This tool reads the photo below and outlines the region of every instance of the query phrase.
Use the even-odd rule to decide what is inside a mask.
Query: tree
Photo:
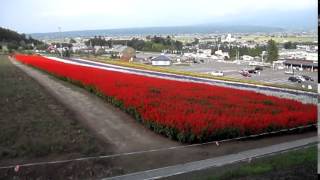
[[[267,44],[267,62],[272,62],[277,60],[279,56],[278,52],[278,48],[275,41],[271,39],[270,39]]]
[[[287,49],[296,49],[296,44],[291,42],[291,41],[284,43],[284,48]]]
[[[32,45],[40,45],[44,44],[44,43],[38,40],[34,39],[30,36],[28,36],[25,34],[20,34],[14,31],[0,27],[0,42],[4,43],[2,44],[7,44],[8,49],[18,49],[20,46],[20,49],[32,49]]]
[[[71,44],[76,43],[76,42],[72,37],[69,42]]]
[[[194,38],[194,42],[193,40],[192,45],[196,45],[199,44],[199,39],[198,38]]]

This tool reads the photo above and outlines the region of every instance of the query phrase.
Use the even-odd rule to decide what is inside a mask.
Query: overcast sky
[[[242,23],[246,18],[261,17],[261,23],[270,14],[269,23],[277,20],[277,15],[286,14],[300,14],[309,13],[306,17],[305,21],[317,21],[317,0],[50,0],[46,1],[42,0],[5,0],[1,2],[0,11],[0,26],[13,29],[19,32],[29,33],[40,32],[53,32],[58,31],[58,27],[61,27],[62,31],[79,30],[136,27],[163,26],[174,26],[213,23],[221,23],[225,21],[235,21],[240,18]],[[254,20],[253,25],[258,24]],[[249,19],[246,24],[250,24]]]

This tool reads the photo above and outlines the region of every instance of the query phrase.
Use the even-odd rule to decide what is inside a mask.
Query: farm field
[[[259,42],[266,42],[271,39],[272,39],[279,43],[282,43],[290,41],[293,42],[298,42],[302,43],[307,42],[313,42],[318,39],[316,38],[318,37],[304,36],[297,36],[279,37],[263,36],[259,36],[252,35],[248,36],[243,36],[242,39],[245,40],[250,41],[248,40]]]
[[[109,102],[125,111],[131,115],[139,122],[154,131],[181,142],[202,142],[223,139],[267,132],[283,129],[312,124],[316,122],[317,110],[316,106],[311,104],[305,104],[292,100],[278,98],[247,91],[195,83],[183,82],[135,75],[64,63],[52,60],[40,56],[14,55],[17,60],[48,72],[60,77],[81,85],[103,97]]]

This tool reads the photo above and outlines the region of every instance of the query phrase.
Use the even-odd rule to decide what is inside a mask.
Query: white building
[[[302,59],[314,61],[318,61],[318,53],[312,52],[308,52],[304,50],[300,50],[296,49],[298,50],[281,50],[279,53],[280,58],[287,59]]]
[[[215,50],[215,55],[220,56],[224,58],[228,58],[229,60],[230,56],[229,58],[229,53],[227,52],[222,52],[222,50],[217,50],[216,52]]]
[[[221,41],[224,42],[228,42],[229,43],[237,41],[236,40],[236,38],[233,38],[231,34],[228,34],[226,38]]]
[[[244,61],[250,61],[254,60],[254,57],[247,55],[243,55],[242,58]]]
[[[172,63],[171,59],[168,57],[164,55],[161,55],[152,59],[151,60],[152,65],[155,66],[170,66]]]
[[[210,57],[211,55],[211,49],[200,49],[196,52],[200,55],[204,55],[202,56]]]

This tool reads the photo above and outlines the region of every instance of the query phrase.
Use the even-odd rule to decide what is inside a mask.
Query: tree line
[[[111,40],[105,40],[103,37],[99,36],[94,36],[96,37],[92,38],[85,42],[85,45],[93,47],[94,46],[106,46],[110,48],[114,45],[126,45],[135,49],[135,50],[142,51],[151,51],[160,52],[164,50],[179,51],[181,51],[183,46],[182,42],[173,39],[169,36],[165,37],[155,36],[147,36],[146,40],[139,39],[137,38],[133,38],[130,40],[115,40],[109,39]]]
[[[230,57],[230,59],[234,60],[239,54],[239,57],[244,55],[248,55],[253,57],[260,56],[261,56],[262,52],[267,50],[267,47],[265,46],[258,46],[258,45],[253,48],[248,47],[244,46],[240,47],[234,46],[230,46],[226,44],[222,44],[218,47],[215,47],[211,48],[212,52],[213,55],[218,49],[223,51],[224,52],[228,52]]]
[[[47,45],[41,41],[38,40],[33,38],[32,37],[25,34],[24,33],[20,34],[15,31],[8,29],[0,27],[0,45],[6,45],[9,51],[14,50],[23,49],[28,50],[36,48],[39,49],[46,49],[47,47]]]

